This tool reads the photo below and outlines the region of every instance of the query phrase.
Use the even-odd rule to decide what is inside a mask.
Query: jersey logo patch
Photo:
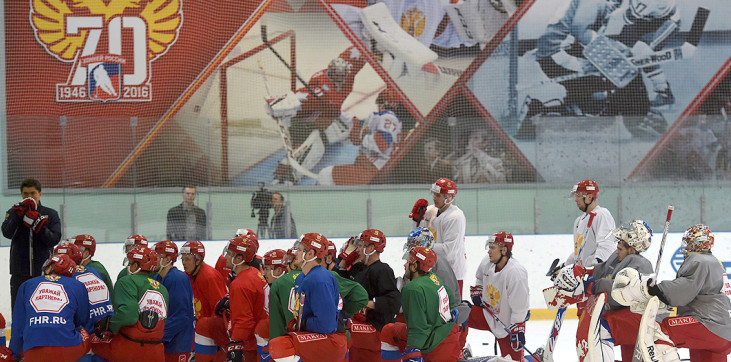
[[[157,289],[155,290],[159,289],[160,284],[159,283],[158,281],[154,280],[155,279],[148,278],[148,280],[152,288]]]
[[[104,282],[92,273],[84,273],[75,277],[76,279],[84,284],[87,290],[89,297],[89,303],[93,305],[96,304],[109,301],[109,291]]]
[[[161,319],[165,319],[167,316],[167,308],[164,297],[160,292],[152,290],[147,290],[139,302],[139,313],[149,310],[157,313]]]
[[[59,313],[65,306],[69,304],[69,299],[67,294],[63,285],[57,283],[41,282],[36,288],[30,298],[31,304],[36,313],[46,312],[55,313]]]
[[[315,333],[306,333],[292,332],[296,337],[298,341],[298,342],[303,343],[310,342],[327,339],[327,335]]]
[[[356,322],[352,322],[352,319],[350,329],[351,333],[374,333],[377,331],[376,330],[372,325],[368,324],[361,324]]]
[[[673,318],[669,318],[668,325],[671,326],[690,325],[689,324],[699,323],[692,317],[677,317]]]
[[[439,286],[440,284],[438,277],[435,274],[431,273],[430,273],[429,277],[435,285]]]
[[[491,308],[497,313],[499,313],[499,309],[495,308],[500,302],[501,297],[501,293],[500,292],[494,285],[490,284],[488,284],[484,289],[489,301],[490,306],[494,308]]]

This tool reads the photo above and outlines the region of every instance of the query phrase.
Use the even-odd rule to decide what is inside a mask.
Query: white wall
[[[565,259],[573,249],[572,235],[565,234],[556,235],[515,235],[514,257],[528,270],[531,299],[531,309],[545,309],[545,303],[541,294],[542,289],[551,285],[549,278],[545,276],[548,268],[555,258]],[[474,275],[480,261],[487,254],[484,248],[486,236],[467,236],[468,275],[465,281],[463,296],[469,298],[469,287],[474,281]],[[122,248],[120,243],[98,244],[95,258],[104,264],[113,280],[122,268]],[[403,275],[402,247],[406,237],[387,238],[387,247],[381,258],[393,268],[396,276]],[[669,233],[667,240],[660,272],[660,280],[674,278],[675,272],[671,264],[673,255],[680,245],[681,233]],[[9,268],[3,266],[0,271],[0,312],[10,322]],[[727,240],[731,239],[731,233],[716,233],[714,255],[726,264],[731,273],[731,244]],[[204,241],[206,248],[206,262],[213,266],[224,247],[226,241]],[[259,255],[263,255],[266,251],[277,248],[285,249],[291,247],[293,240],[261,240]],[[658,226],[651,248],[644,254],[654,265],[657,259],[662,231]],[[9,261],[9,247],[0,247],[0,265],[8,266]],[[346,239],[337,237],[334,241],[338,248]],[[182,265],[179,259],[175,266],[182,270]]]

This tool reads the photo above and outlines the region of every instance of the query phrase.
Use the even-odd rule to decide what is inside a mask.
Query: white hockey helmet
[[[617,240],[624,242],[631,247],[633,247],[638,252],[645,252],[650,246],[653,233],[648,224],[642,220],[636,219],[613,230],[612,233]]]

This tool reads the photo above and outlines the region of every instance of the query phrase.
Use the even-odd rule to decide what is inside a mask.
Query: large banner
[[[12,187],[25,177],[41,178],[46,188],[105,188],[198,185],[220,186],[291,185],[335,185],[429,183],[446,176],[461,184],[491,184],[544,182],[573,183],[578,175],[589,175],[603,184],[672,179],[727,179],[731,173],[727,111],[731,113],[731,91],[727,77],[731,55],[731,3],[723,0],[693,1],[465,0],[457,2],[442,0],[273,0],[213,3],[184,0],[103,1],[33,0],[5,4],[7,71],[7,186]]]

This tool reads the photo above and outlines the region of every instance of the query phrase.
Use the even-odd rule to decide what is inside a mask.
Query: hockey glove
[[[16,361],[14,357],[12,356],[12,352],[8,347],[4,346],[0,346],[0,361],[14,362]]]
[[[358,253],[356,252],[357,246],[357,241],[356,237],[351,237],[341,248],[339,256],[344,263],[346,268],[350,267],[358,258]]]
[[[93,331],[96,336],[101,339],[105,339],[107,336],[107,331],[109,330],[110,324],[111,316],[106,316],[96,322],[94,327],[94,331]]]
[[[28,227],[35,233],[39,233],[46,224],[49,218],[45,215],[39,215],[38,211],[32,210],[28,210],[23,217],[23,221],[24,225]]]
[[[294,332],[298,331],[297,324],[297,320],[293,318],[294,319],[290,319],[287,324],[287,330],[290,332]]]
[[[480,284],[475,286],[471,286],[470,289],[470,293],[473,304],[478,306],[482,305],[482,301],[481,296],[482,296],[483,288]]]
[[[224,312],[226,313],[230,313],[230,306],[229,295],[227,294],[216,304],[215,309],[214,311],[216,315],[221,316],[222,316]]]
[[[511,325],[510,330],[510,338],[511,348],[515,351],[520,351],[523,347],[525,343],[525,322],[521,322]]]
[[[620,305],[630,306],[632,311],[643,309],[644,311],[644,306],[651,297],[647,283],[648,280],[655,275],[642,275],[636,270],[632,268],[625,268],[620,271],[616,275],[613,283],[611,295]]]
[[[35,199],[28,197],[17,203],[12,206],[12,208],[18,216],[24,216],[26,212],[30,210],[35,211],[37,210],[37,203]]]
[[[407,347],[402,354],[402,361],[405,362],[424,362],[420,349],[413,347]]]
[[[242,341],[231,341],[225,346],[224,350],[226,354],[226,362],[243,362],[244,354],[244,346]]]
[[[585,268],[578,265],[571,264],[564,267],[560,270],[555,280],[554,281],[554,285],[563,290],[574,292],[581,283],[581,279],[585,273]]]
[[[410,218],[417,223],[417,227],[419,223],[420,223],[424,216],[428,203],[426,199],[418,199],[414,205],[410,214],[409,215]]]
[[[546,275],[551,277],[551,281],[554,281],[555,283],[555,280],[559,272],[565,265],[564,263],[559,264],[561,265],[557,265],[551,269],[549,271]]]

